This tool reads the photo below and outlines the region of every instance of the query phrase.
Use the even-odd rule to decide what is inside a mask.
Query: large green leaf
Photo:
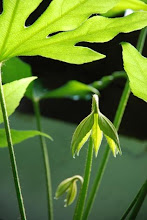
[[[3,87],[5,99],[7,110],[8,116],[10,116],[15,110],[18,106],[26,90],[26,89],[31,82],[35,79],[37,78],[35,77],[29,77],[27,78],[26,78],[9,83],[5,84]],[[0,122],[3,122],[3,119],[1,107],[0,108]]]
[[[37,131],[33,130],[23,131],[15,130],[11,129],[11,132],[13,144],[17,144],[23,141],[36,136],[41,135],[52,140],[52,138],[48,135],[44,133]],[[7,141],[6,134],[4,129],[0,129],[0,147],[6,147],[7,145]]]
[[[142,99],[147,102],[147,58],[143,57],[137,50],[137,49],[132,46],[131,44],[127,43],[122,43],[123,50],[123,54],[124,68],[129,77],[130,85],[132,91],[134,95]]]
[[[90,42],[106,42],[112,39],[121,32],[127,33],[132,31],[137,30],[147,25],[147,12],[137,12],[122,18],[107,18],[100,16],[95,16],[89,19],[85,22],[78,28],[74,30],[57,34],[47,39],[40,41],[39,52],[34,46],[33,41],[29,47],[29,51],[26,51],[26,46],[22,44],[23,50],[23,55],[34,55],[38,54],[55,59],[58,59],[67,62],[80,64],[104,58],[105,56],[90,49],[85,47],[79,46],[75,46],[76,43],[85,41]],[[44,42],[44,46],[41,47],[42,42]],[[14,55],[18,55],[16,50]]]
[[[120,0],[120,2],[109,11],[105,14],[105,15],[109,17],[114,16],[118,14],[122,13],[127,9],[132,9],[134,11],[142,10],[147,11],[147,4],[146,4],[143,2],[139,0]]]
[[[0,61],[3,61],[9,58],[20,55],[39,55],[72,63],[80,64],[104,58],[105,56],[92,50],[91,49],[79,46],[75,46],[75,44],[82,41],[95,42],[105,42],[110,40],[120,32],[128,32],[140,29],[147,25],[147,16],[145,12],[135,13],[127,18],[111,19],[110,20],[100,16],[96,16],[92,18],[88,19],[93,13],[105,13],[116,5],[120,0],[109,0],[105,1],[101,0],[98,1],[94,0],[53,0],[47,9],[34,24],[26,28],[24,25],[27,18],[37,7],[42,0],[36,0],[32,1],[28,0],[23,1],[17,0],[10,1],[8,0],[3,0],[3,12],[0,18]],[[47,37],[48,35],[60,31],[68,31],[66,32]]]
[[[45,47],[44,43],[50,39],[45,38],[50,34],[59,31],[68,31],[76,28],[84,22],[91,14],[98,13],[102,13],[106,12],[119,2],[119,0],[108,0],[106,3],[102,0],[97,1],[93,0],[74,0],[76,1],[68,0],[53,0],[49,6],[46,10],[34,24],[26,28],[24,25],[29,15],[38,7],[42,0],[36,0],[32,1],[28,0],[23,1],[17,0],[10,1],[8,0],[3,0],[3,12],[0,18],[0,31],[1,35],[0,42],[1,60],[3,60],[10,56],[14,56],[15,50],[22,51],[19,53],[23,54],[24,50],[20,46],[25,46],[26,50],[30,52],[30,47],[33,41],[33,45],[37,50],[38,55],[40,47]]]

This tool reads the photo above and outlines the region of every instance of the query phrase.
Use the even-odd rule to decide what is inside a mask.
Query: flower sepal
[[[110,120],[100,112],[99,107],[99,101],[98,96],[94,93],[92,100],[92,107],[91,114],[88,115],[77,127],[73,135],[71,146],[72,150],[73,158],[75,154],[79,155],[79,152],[91,135],[92,138],[95,155],[97,157],[103,136],[104,133],[104,137],[105,136],[109,146],[112,151],[114,158],[118,153],[122,155],[121,151],[118,134],[116,129]]]

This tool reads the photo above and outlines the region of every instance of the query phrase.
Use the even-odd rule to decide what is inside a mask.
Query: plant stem
[[[140,53],[142,53],[144,45],[146,39],[147,31],[147,27],[145,27],[145,28],[141,30],[138,40],[136,48]]]
[[[98,190],[100,186],[101,181],[106,167],[109,157],[110,153],[110,149],[108,145],[107,144],[101,163],[99,168],[98,166],[98,170],[97,175],[93,184],[92,189],[89,196],[85,210],[83,219],[86,220],[88,216],[93,204]],[[115,124],[116,129],[118,129],[124,112],[129,96],[130,93],[129,82],[127,81],[118,107],[114,121],[114,126]]]
[[[109,158],[110,152],[108,145],[107,146],[103,156],[100,166],[101,167],[98,167],[97,175],[96,177],[89,196],[85,210],[83,218],[83,220],[86,220],[90,212],[95,199],[97,193],[99,189],[104,172]],[[118,130],[127,104],[129,98],[130,92],[129,81],[127,81],[122,95],[118,106],[116,114],[114,120],[114,125],[116,128]],[[147,30],[146,28],[145,28],[141,30],[137,44],[137,48],[140,53],[142,52],[144,43],[145,41]]]
[[[21,191],[20,183],[18,173],[16,161],[15,156],[13,144],[12,140],[10,127],[8,117],[6,105],[5,100],[3,89],[2,83],[1,68],[2,64],[0,62],[0,100],[1,106],[3,117],[5,129],[6,135],[8,146],[9,153],[10,159],[12,170],[14,181],[15,187],[18,203],[20,213],[21,217],[22,220],[26,220],[25,208],[24,207],[23,199]]]
[[[134,220],[136,217],[143,202],[147,194],[147,181],[146,179],[145,183],[144,183],[139,191],[130,205],[126,211],[121,219],[122,220],[124,220],[127,216],[133,207],[134,207],[134,208],[131,215],[130,215],[129,219],[130,219]],[[134,204],[136,203],[136,205]],[[135,208],[134,206],[135,205]]]
[[[93,152],[93,142],[91,136],[90,138],[88,150],[86,163],[84,175],[84,181],[82,186],[80,192],[76,206],[73,219],[76,220],[81,220],[83,215],[84,207],[87,194],[89,183],[91,171],[92,164]]]
[[[141,191],[139,193],[137,201],[133,210],[129,218],[130,220],[134,220],[136,217],[140,209],[147,194],[147,182],[146,180],[142,187]]]
[[[45,171],[46,185],[47,194],[48,210],[48,216],[49,220],[53,220],[53,210],[52,193],[51,177],[50,166],[48,153],[47,146],[45,140],[46,139],[42,136],[40,136],[40,141],[43,157]],[[38,131],[42,132],[41,119],[40,109],[39,105],[39,101],[33,100],[35,116],[36,116],[36,122]]]

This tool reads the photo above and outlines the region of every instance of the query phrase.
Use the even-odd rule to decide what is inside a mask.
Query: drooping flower
[[[77,193],[77,183],[78,179],[83,185],[83,178],[81,176],[77,175],[74,176],[69,178],[68,178],[61,182],[57,188],[55,196],[55,199],[57,199],[65,193],[67,193],[66,195],[66,199],[64,200],[65,204],[64,206],[66,207],[72,204],[74,201],[76,197]]]
[[[81,149],[90,136],[92,137],[94,150],[95,152],[95,156],[97,156],[101,143],[104,134],[108,143],[108,144],[111,149],[114,156],[115,158],[118,153],[122,154],[121,153],[121,149],[120,147],[119,138],[117,132],[114,126],[110,120],[101,113],[99,109],[99,105],[98,96],[95,94],[92,99],[92,110],[90,114],[84,119],[82,121],[77,127],[73,135],[71,145],[73,157],[75,157],[76,153],[78,156]]]

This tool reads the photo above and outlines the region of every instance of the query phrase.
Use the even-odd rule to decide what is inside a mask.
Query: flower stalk
[[[93,151],[92,149],[94,149],[95,155],[97,158],[98,153],[101,143],[103,135],[104,134],[111,149],[113,153],[114,157],[116,157],[117,153],[121,153],[121,152],[118,135],[115,128],[109,119],[107,118],[100,112],[99,107],[99,101],[98,96],[94,93],[92,100],[92,110],[90,114],[78,125],[73,135],[71,146],[72,146],[72,153],[74,157],[76,153],[79,156],[79,152],[85,143],[88,139],[90,136],[89,146],[86,164],[84,178],[84,182],[80,192],[75,211],[74,218],[76,220],[81,220],[83,216],[84,208],[85,203],[88,189],[91,172]]]
[[[85,202],[86,200],[88,189],[89,183],[91,172],[92,165],[93,153],[93,144],[92,137],[90,137],[88,150],[87,155],[86,165],[84,175],[84,181],[81,189],[80,192],[76,206],[74,214],[73,220],[81,220],[83,215],[84,207]]]

